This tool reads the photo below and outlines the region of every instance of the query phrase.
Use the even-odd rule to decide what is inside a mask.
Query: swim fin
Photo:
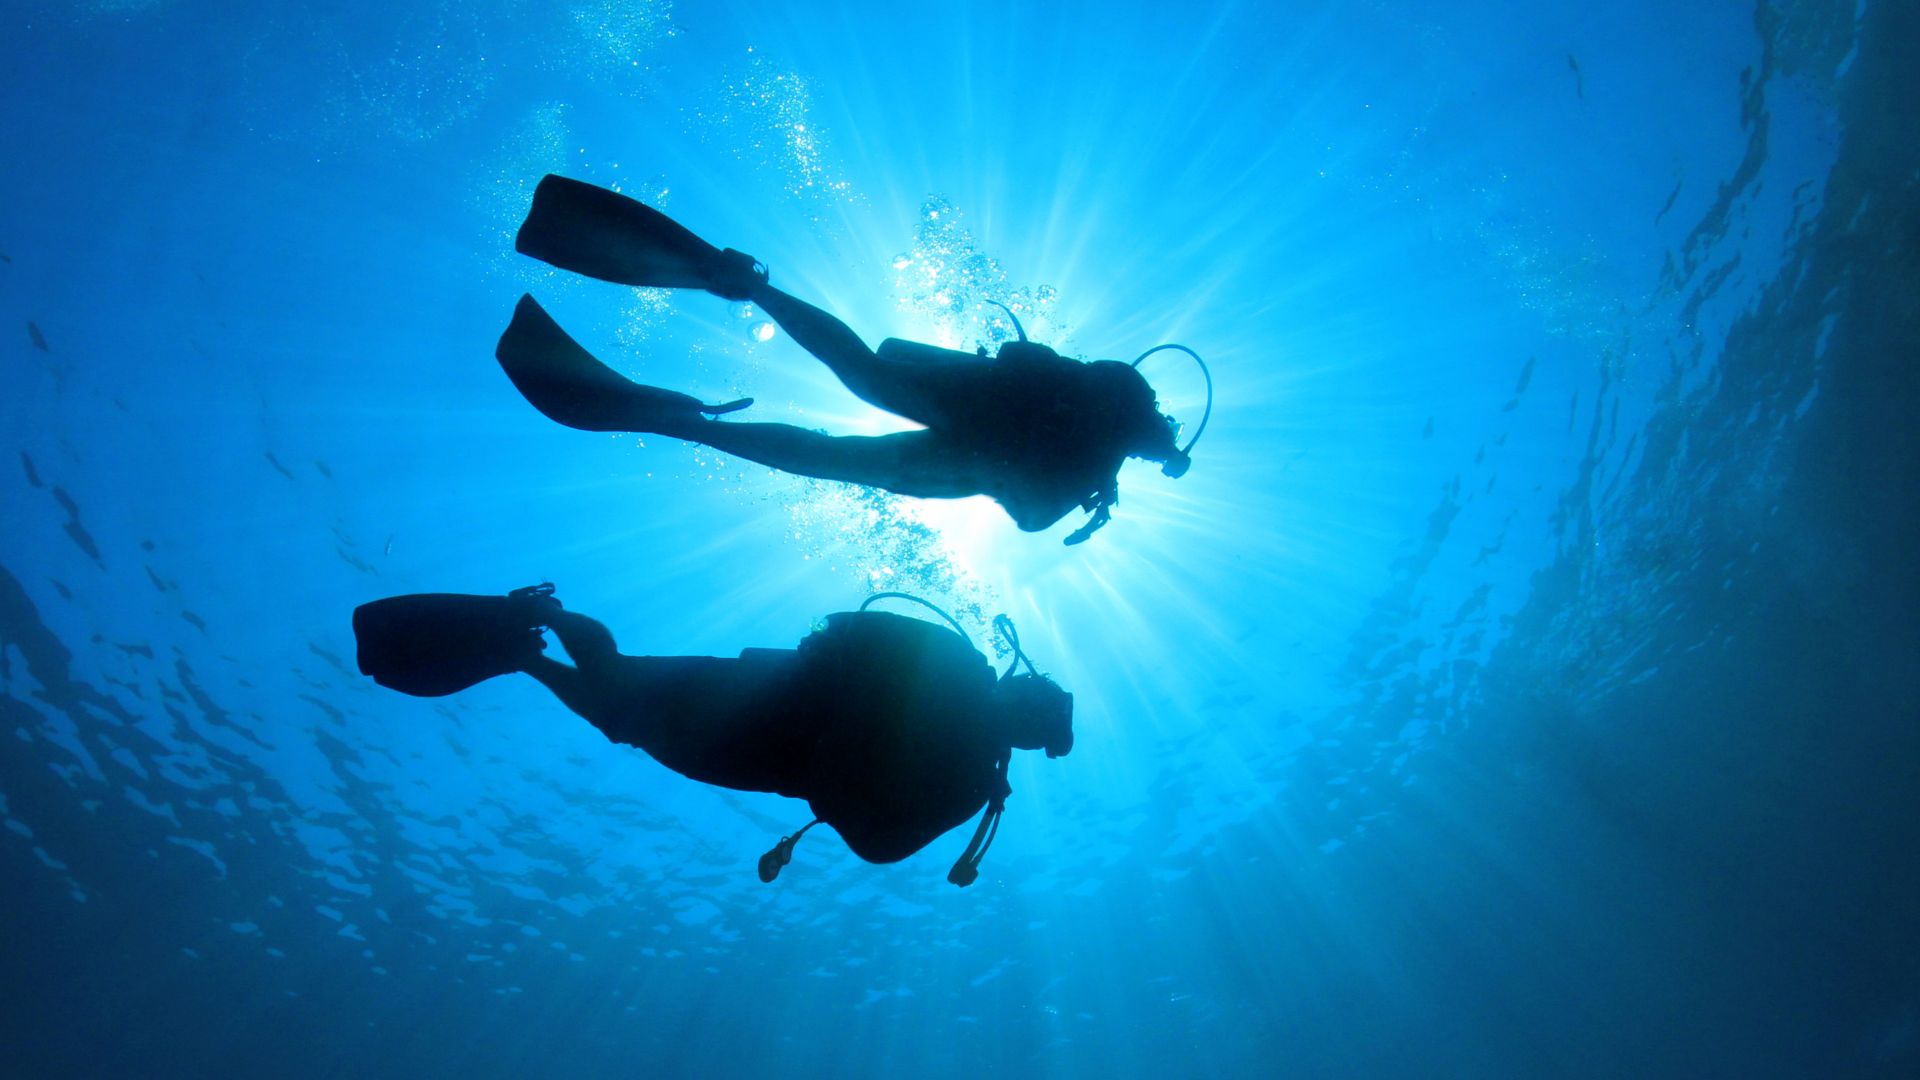
[[[570,337],[530,295],[523,295],[496,349],[496,357],[513,384],[534,407],[554,421],[579,430],[675,433],[661,429],[703,414],[718,415],[751,406],[753,399],[747,398],[709,407],[692,396],[633,382],[604,365]]]
[[[718,249],[659,211],[619,193],[550,173],[537,184],[530,212],[516,235],[515,250],[560,268],[615,283],[633,286],[705,289],[734,300],[745,300],[753,283],[766,281],[766,270],[742,252]]]
[[[510,596],[455,594],[410,594],[386,598],[358,606],[353,615],[359,669],[381,685],[413,696],[432,697],[448,695],[499,675],[520,670],[545,647],[539,629],[529,624],[520,589]]]

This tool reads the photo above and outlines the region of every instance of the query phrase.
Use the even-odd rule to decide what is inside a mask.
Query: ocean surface
[[[453,1078],[1920,1077],[1920,203],[1920,8],[1909,0],[1544,2],[845,3],[19,0],[0,24],[0,1075],[24,1077]],[[973,888],[944,881],[969,827],[897,865],[872,866],[817,829],[774,885],[756,880],[757,856],[810,817],[801,802],[702,787],[605,738],[518,675],[433,702],[384,691],[355,670],[352,608],[397,592],[498,593],[545,580],[637,654],[784,648],[876,590],[907,590],[954,610],[985,650],[993,614],[1010,614],[1031,657],[1077,696],[1073,755],[1016,754],[1005,822]],[[578,433],[533,412],[491,357],[523,290],[620,371],[713,400],[756,396],[751,417],[862,435],[910,426],[861,402],[749,304],[580,279],[513,253],[512,234],[545,172],[616,187],[767,263],[775,284],[840,315],[858,332],[971,348],[1005,339],[1001,301],[1066,355],[1124,360],[1169,341],[1205,356],[1218,397],[1185,479],[1130,462],[1113,522],[1081,547],[1019,530],[989,501],[925,502],[791,477],[667,438]],[[1169,351],[1141,368],[1190,433],[1207,402],[1198,368]]]

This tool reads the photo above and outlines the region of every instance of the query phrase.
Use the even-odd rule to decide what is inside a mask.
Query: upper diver
[[[1078,507],[1093,515],[1065,541],[1079,544],[1105,523],[1118,499],[1117,473],[1127,456],[1160,462],[1170,478],[1185,474],[1198,430],[1184,448],[1176,444],[1176,422],[1159,412],[1155,392],[1135,368],[1150,353],[1185,346],[1160,345],[1132,363],[1075,361],[1024,338],[1003,343],[994,358],[889,338],[872,350],[839,319],[770,285],[765,265],[734,249],[719,250],[665,215],[617,192],[550,174],[538,184],[529,214],[516,236],[516,250],[569,271],[632,286],[702,289],[726,299],[755,303],[807,351],[826,364],[847,388],[871,404],[922,425],[925,429],[873,437],[833,436],[780,423],[735,423],[714,419],[752,404],[751,397],[711,407],[688,395],[632,382],[599,362],[560,328],[530,295],[522,297],[495,354],[509,377],[530,403],[553,420],[581,430],[647,432],[692,441],[787,472],[932,499],[990,495],[1024,531],[1044,530]]]
[[[795,649],[746,648],[736,657],[622,655],[604,624],[562,607],[548,584],[498,596],[411,594],[364,603],[353,614],[359,669],[389,688],[417,696],[444,696],[498,675],[524,671],[613,741],[638,747],[672,770],[699,781],[739,790],[769,792],[807,800],[816,818],[760,858],[759,877],[770,882],[790,859],[795,842],[815,823],[826,822],[864,859],[885,864],[903,859],[986,808],[970,843],[947,878],[961,887],[974,881],[1008,798],[1007,765],[1013,749],[1043,749],[1051,759],[1072,749],[1072,695],[1032,667],[1005,615],[994,622],[1015,657],[1001,675],[964,636],[926,621],[865,608],[875,600],[907,594],[875,593],[858,611],[834,613]],[[542,628],[555,633],[573,665],[545,656]]]

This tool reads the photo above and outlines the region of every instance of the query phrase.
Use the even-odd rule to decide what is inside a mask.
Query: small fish
[[[1515,397],[1522,395],[1528,387],[1536,367],[1537,357],[1530,356],[1523,368],[1513,393]]]
[[[379,572],[377,569],[343,549],[336,547],[336,553],[340,559],[355,569],[367,574],[378,576]]]
[[[309,650],[343,673],[350,676],[353,674],[338,655],[314,643],[309,642]]]
[[[54,497],[68,514],[68,520],[65,525],[65,531],[71,540],[97,564],[104,567],[104,562],[100,551],[94,540],[81,523],[79,506],[63,489],[56,487],[51,490]]]
[[[1576,93],[1580,99],[1584,100],[1584,78],[1579,64],[1576,57],[1572,54],[1568,54],[1567,59],[1568,64],[1576,79]]]
[[[34,347],[44,352],[50,352],[49,346],[42,332],[35,322],[29,320],[26,325],[30,341]]]
[[[0,263],[4,263],[11,264],[13,260],[8,255],[3,252],[0,252]]]
[[[1674,206],[1684,186],[1684,180],[1677,182],[1664,204],[1654,219],[1654,224],[1658,224]]]
[[[39,476],[32,458],[24,451],[20,451],[20,457],[27,481],[33,488],[43,488],[44,484]]]
[[[314,459],[314,464],[323,477],[329,480],[333,479],[333,473],[327,464],[323,461],[319,459]]]
[[[297,480],[296,476],[270,452],[264,452],[264,456],[274,469],[290,480]]]
[[[298,693],[297,697],[308,702],[329,716],[336,722],[344,722],[346,718],[345,713],[330,703],[307,693]]]

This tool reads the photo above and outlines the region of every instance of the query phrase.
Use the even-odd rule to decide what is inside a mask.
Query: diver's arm
[[[1090,512],[1091,516],[1083,525],[1063,540],[1064,545],[1073,546],[1084,542],[1111,520],[1111,508],[1119,503],[1117,474],[1101,489],[1088,496],[1081,504],[1081,508]]]

